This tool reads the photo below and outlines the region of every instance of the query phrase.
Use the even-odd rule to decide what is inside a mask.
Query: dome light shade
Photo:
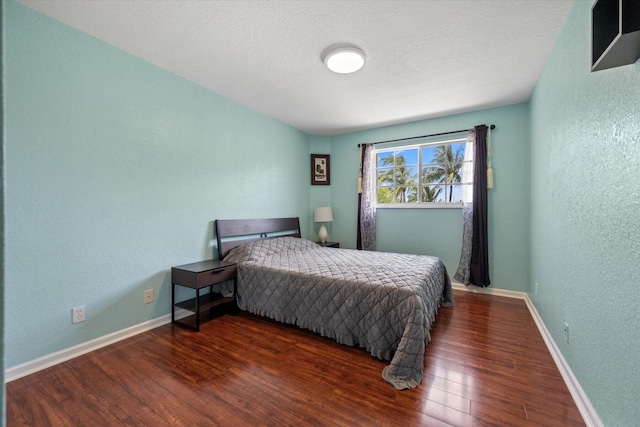
[[[354,73],[362,68],[365,64],[365,54],[362,50],[355,47],[341,47],[328,51],[324,56],[323,61],[327,68],[335,73],[344,74]]]

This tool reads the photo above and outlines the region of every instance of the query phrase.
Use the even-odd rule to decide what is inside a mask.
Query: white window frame
[[[469,173],[469,165],[472,175],[473,167],[473,161],[472,144],[468,144],[466,135],[462,137],[441,140],[410,144],[410,145],[390,145],[375,147],[373,155],[376,156],[375,169],[375,191],[376,209],[441,209],[462,208],[464,203],[460,201],[452,202],[432,202],[380,203],[377,202],[378,188],[378,165],[377,156],[379,152],[399,151],[418,148],[418,178],[417,182],[418,194],[420,194],[422,187],[421,176],[424,165],[422,157],[422,147],[431,146],[443,146],[463,143],[467,144],[465,148],[465,171]],[[473,183],[469,184],[463,184],[473,189]],[[471,151],[471,157],[469,160],[467,151]]]

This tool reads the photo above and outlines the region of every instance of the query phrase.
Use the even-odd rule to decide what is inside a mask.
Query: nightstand
[[[324,247],[339,248],[340,246],[339,242],[329,242],[321,243],[320,241],[316,241],[317,244]]]
[[[216,260],[208,260],[189,264],[173,267],[171,271],[172,293],[172,322],[199,332],[201,313],[225,306],[236,307],[237,277],[237,268],[235,263]],[[220,293],[212,292],[212,286],[229,280],[234,280],[234,294],[230,297],[223,297]],[[195,290],[195,298],[176,302],[176,286],[191,288]],[[175,319],[175,308],[186,310],[195,313],[182,319]],[[195,321],[195,326],[185,322],[184,319],[193,317]],[[200,290],[209,286],[209,293],[200,296]]]

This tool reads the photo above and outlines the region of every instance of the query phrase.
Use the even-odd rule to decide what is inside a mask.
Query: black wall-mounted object
[[[597,0],[592,7],[592,71],[596,71],[635,63],[640,57],[640,0]]]

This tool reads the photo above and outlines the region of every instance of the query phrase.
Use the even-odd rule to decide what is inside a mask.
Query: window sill
[[[463,207],[463,203],[404,203],[400,204],[377,204],[375,209],[459,209]]]

